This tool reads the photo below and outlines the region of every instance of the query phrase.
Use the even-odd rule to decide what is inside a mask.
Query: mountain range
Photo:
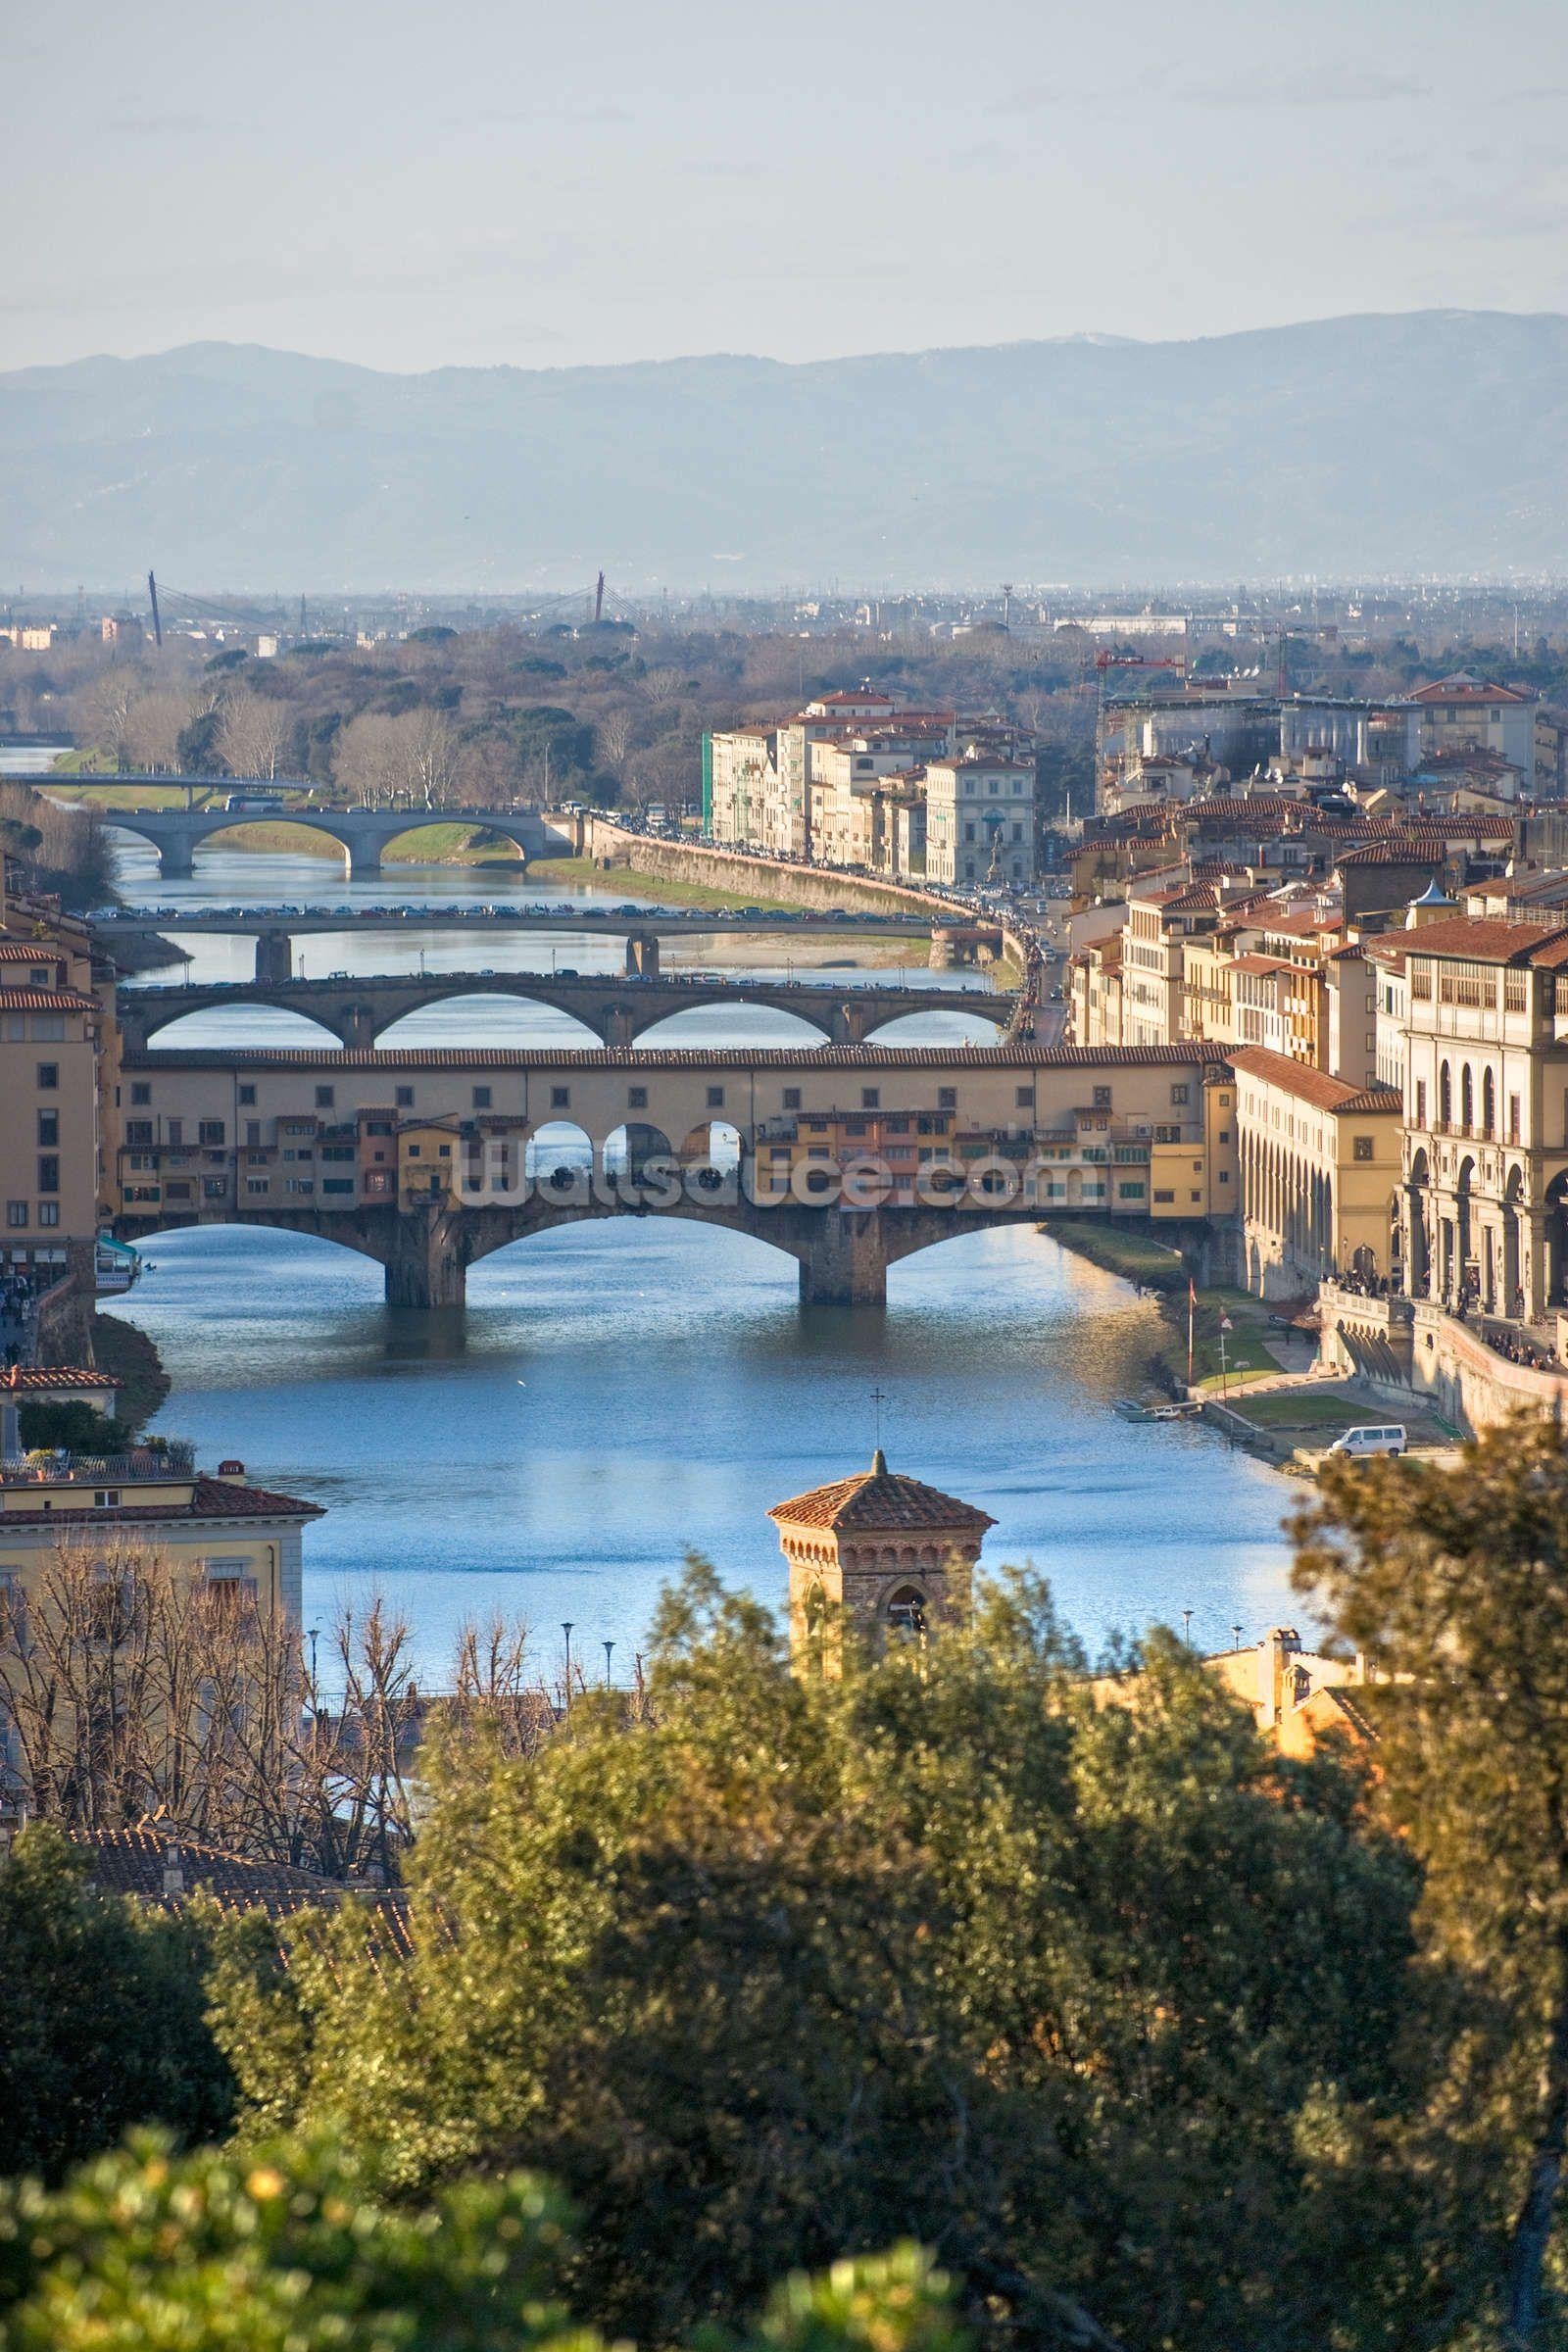
[[[601,566],[624,590],[840,586],[863,589],[1025,581],[1251,581],[1274,577],[1561,572],[1568,550],[1568,317],[1431,311],[1351,317],[1202,339],[1144,343],[1095,336],[791,364],[741,355],[563,369],[448,368],[411,376],[254,346],[203,343],[133,360],[103,357],[0,375],[0,576],[34,589],[128,581],[150,568],[191,590],[497,592],[586,583]]]

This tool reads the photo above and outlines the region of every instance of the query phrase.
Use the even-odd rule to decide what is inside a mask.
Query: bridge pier
[[[193,875],[193,843],[191,839],[171,833],[158,836],[156,845],[159,851],[161,872],[167,878],[187,878]]]
[[[802,1306],[885,1306],[888,1257],[882,1212],[874,1209],[859,1211],[829,1208],[812,1212],[807,1252],[800,1259],[799,1294]]]
[[[424,1309],[465,1305],[466,1262],[452,1216],[441,1209],[417,1208],[399,1213],[394,1220],[392,1252],[385,1262],[385,1300],[390,1307]]]
[[[288,982],[293,976],[293,947],[291,935],[281,930],[270,930],[257,933],[255,944],[255,977],[259,984],[271,985]]]
[[[829,1017],[829,1036],[831,1044],[843,1046],[858,1046],[863,1042],[869,1019],[867,1008],[851,1003],[833,1004]]]
[[[625,946],[625,970],[628,978],[657,979],[660,975],[660,941],[656,932],[635,932],[627,934]]]

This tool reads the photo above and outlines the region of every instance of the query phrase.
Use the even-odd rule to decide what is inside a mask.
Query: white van
[[[1354,1457],[1398,1456],[1406,1452],[1408,1446],[1407,1430],[1401,1425],[1362,1425],[1348,1430],[1326,1449],[1330,1454]]]

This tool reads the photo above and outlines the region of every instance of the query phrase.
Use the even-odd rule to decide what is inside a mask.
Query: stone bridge
[[[566,977],[545,974],[483,971],[468,973],[217,983],[121,990],[117,1014],[124,1050],[139,1054],[173,1021],[217,1008],[266,1006],[301,1013],[331,1032],[346,1048],[373,1047],[387,1029],[411,1012],[454,999],[490,995],[556,1008],[576,1018],[609,1048],[628,1047],[649,1028],[678,1011],[731,1004],[759,1005],[789,1012],[816,1026],[835,1045],[859,1045],[890,1020],[933,1010],[974,1012],[1004,1030],[1014,1010],[1013,997],[993,992],[870,984],[848,990],[830,978],[770,982],[727,975],[710,979],[680,975],[619,979],[612,975]]]
[[[461,1304],[467,1266],[507,1244],[558,1224],[607,1216],[669,1214],[747,1233],[797,1258],[805,1303],[859,1305],[883,1300],[889,1264],[958,1234],[1065,1214],[1111,1218],[1201,1251],[1229,1246],[1235,1190],[1231,1072],[1202,1045],[1079,1050],[1017,1044],[999,1047],[840,1047],[729,1050],[245,1050],[125,1054],[121,1070],[118,1233],[129,1240],[201,1222],[270,1225],[338,1241],[383,1264],[389,1302],[407,1307]]]
[[[105,812],[105,821],[154,846],[166,876],[190,876],[195,849],[215,834],[236,831],[250,825],[283,823],[325,835],[343,851],[349,872],[379,871],[386,849],[396,840],[426,825],[452,823],[472,824],[514,844],[522,860],[573,855],[575,843],[573,819],[538,809],[508,810],[443,808],[422,811],[291,808],[236,809],[213,808],[176,810],[118,807]],[[228,791],[243,793],[243,780],[225,780]]]

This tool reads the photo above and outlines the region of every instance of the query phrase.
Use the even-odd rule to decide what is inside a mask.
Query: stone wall
[[[1495,1354],[1473,1324],[1460,1321],[1430,1301],[1368,1298],[1325,1284],[1320,1294],[1321,1330],[1320,1354],[1324,1365],[1348,1376],[1380,1401],[1396,1408],[1420,1400],[1466,1434],[1474,1435],[1522,1409],[1542,1416],[1561,1412],[1568,1403],[1568,1373],[1544,1372]]]
[[[629,834],[604,818],[590,819],[591,838],[586,854],[610,871],[619,867],[739,894],[755,892],[759,900],[767,899],[812,909],[842,907],[857,912],[906,913],[922,928],[934,918],[953,920],[952,904],[906,886],[837,873],[725,849],[664,841],[642,834]]]

